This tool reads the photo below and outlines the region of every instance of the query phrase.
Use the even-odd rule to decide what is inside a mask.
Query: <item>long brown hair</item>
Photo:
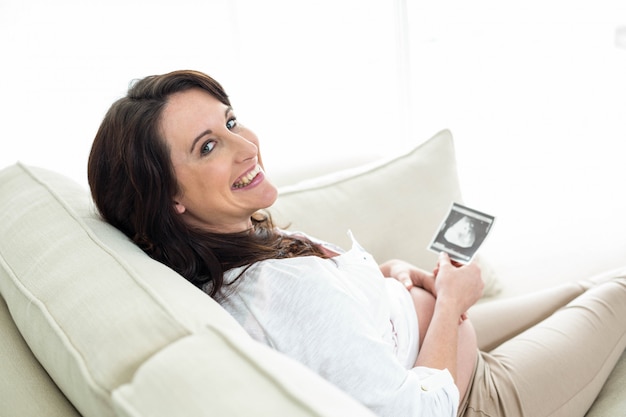
[[[115,102],[104,117],[93,143],[88,163],[88,180],[93,199],[102,217],[129,237],[151,257],[169,266],[201,289],[210,282],[210,295],[214,296],[223,285],[223,275],[226,270],[266,259],[308,255],[324,256],[321,250],[306,239],[290,237],[276,231],[268,213],[257,213],[252,218],[253,230],[237,233],[219,234],[191,228],[184,222],[175,210],[173,200],[179,189],[170,158],[169,149],[161,135],[160,122],[162,112],[170,95],[194,88],[201,88],[226,105],[230,106],[229,98],[220,84],[208,75],[195,71],[177,71],[166,74],[150,76],[132,83],[126,96]]]

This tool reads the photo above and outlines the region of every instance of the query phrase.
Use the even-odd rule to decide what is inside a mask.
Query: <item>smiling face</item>
[[[193,88],[170,96],[161,116],[161,134],[170,151],[170,156],[180,191],[172,203],[188,225],[217,233],[241,232],[251,228],[251,215],[260,209],[269,207],[276,200],[277,190],[266,178],[260,157],[258,139],[254,133],[237,122],[233,110],[202,89]]]

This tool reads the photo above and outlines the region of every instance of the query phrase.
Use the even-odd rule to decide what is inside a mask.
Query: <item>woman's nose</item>
[[[237,161],[247,161],[258,156],[258,148],[256,144],[242,136],[233,133],[234,138],[235,152]]]

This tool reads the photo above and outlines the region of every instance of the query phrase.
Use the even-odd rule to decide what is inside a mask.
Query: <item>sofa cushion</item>
[[[40,416],[53,417],[79,417],[80,415],[56,386],[31,352],[15,325],[10,315],[4,299],[0,296],[0,359],[0,376],[0,404],[2,404],[2,417]],[[0,273],[4,272],[0,268]]]
[[[127,411],[124,404],[132,404],[136,374],[144,365],[157,374],[167,375],[175,373],[176,361],[152,361],[163,351],[168,351],[180,341],[197,334],[206,335],[203,351],[178,351],[180,358],[198,364],[202,390],[213,394],[212,401],[184,415],[227,415],[232,408],[232,385],[222,384],[223,373],[236,368],[236,379],[240,381],[238,395],[273,398],[272,415],[313,415],[368,415],[367,411],[312,372],[295,364],[277,352],[264,350],[262,357],[271,362],[271,367],[251,353],[259,347],[219,305],[170,269],[148,257],[122,234],[97,218],[86,190],[64,177],[49,171],[17,164],[0,171],[0,290],[17,328],[41,365],[82,415],[104,417],[120,414],[138,417],[145,414]],[[171,388],[160,394],[160,404],[171,402],[185,409],[178,399],[180,391],[193,390],[196,379],[187,379],[183,373],[178,380],[167,382]],[[329,395],[344,414],[326,412],[316,404]],[[123,404],[112,401],[112,393],[118,389],[125,393]],[[297,385],[303,382],[312,388],[309,395],[302,395]],[[220,363],[212,368],[201,367],[224,358],[239,363]],[[285,375],[273,375],[277,368],[281,368]],[[244,382],[250,380],[256,381],[254,387]],[[221,343],[206,343],[206,339]]]
[[[139,368],[132,383],[124,385],[113,393],[119,416],[125,417],[148,416],[182,416],[180,404],[184,404],[184,416],[221,416],[238,417],[261,416],[344,416],[375,417],[370,411],[345,399],[344,394],[325,383],[319,384],[306,372],[301,364],[281,356],[265,345],[250,343],[236,343],[228,333],[210,331],[193,334],[174,343],[161,351]],[[207,373],[211,373],[219,384],[207,385]],[[174,391],[176,401],[170,400]],[[219,409],[215,407],[214,403],[220,404]]]
[[[407,153],[397,157],[301,182],[297,184],[280,188],[279,198],[270,211],[277,225],[304,232],[344,247],[349,247],[350,241],[347,232],[350,229],[360,244],[380,262],[395,258],[402,259],[430,271],[436,263],[437,255],[427,248],[453,202],[463,203],[456,164],[454,144],[451,132],[445,129]],[[484,297],[493,296],[500,290],[500,283],[491,267],[479,253],[474,259],[481,267],[485,284]]]

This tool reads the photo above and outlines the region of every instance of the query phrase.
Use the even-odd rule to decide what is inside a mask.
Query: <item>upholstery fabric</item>
[[[0,359],[0,376],[0,404],[2,404],[2,417],[42,416],[51,417],[79,417],[80,415],[58,388],[31,352],[15,325],[4,300],[0,296]],[[1,268],[0,274],[4,272]]]
[[[453,202],[464,203],[457,171],[453,139],[449,130],[443,130],[406,154],[380,162],[336,173],[282,188],[278,200],[273,207],[269,210],[278,226],[303,231],[346,248],[351,244],[347,233],[349,228],[360,244],[380,262],[395,258],[406,260],[426,270],[432,270],[438,256],[427,248]],[[475,259],[482,269],[485,286],[484,296],[489,297],[498,293],[500,284],[492,268],[479,253]],[[336,226],[345,224],[345,229]]]

